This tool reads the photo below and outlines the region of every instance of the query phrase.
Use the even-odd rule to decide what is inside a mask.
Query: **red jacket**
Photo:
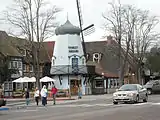
[[[51,92],[52,94],[56,94],[58,90],[57,88],[52,88]]]

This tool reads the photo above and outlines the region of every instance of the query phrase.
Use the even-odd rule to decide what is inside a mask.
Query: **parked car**
[[[147,89],[142,86],[138,84],[124,84],[126,85],[122,85],[114,94],[113,92],[113,104],[117,104],[121,102],[125,103],[129,102],[136,103],[140,101],[141,100],[143,100],[143,102],[147,102],[148,100],[148,96]]]
[[[6,106],[6,100],[4,98],[0,98],[0,107],[5,106]]]
[[[149,95],[153,93],[160,92],[160,80],[150,80],[150,81],[146,83],[147,84],[143,86],[146,88]]]

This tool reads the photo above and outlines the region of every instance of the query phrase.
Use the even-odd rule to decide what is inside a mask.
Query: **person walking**
[[[54,86],[53,85],[51,92],[53,99],[53,103],[55,106],[56,102],[56,96],[58,89]]]
[[[26,87],[25,89],[25,93],[23,94],[25,94],[26,104],[28,106],[30,101],[29,98],[30,98],[29,91]]]
[[[78,87],[78,99],[81,99],[82,97],[82,86],[80,84]]]
[[[46,106],[47,100],[47,90],[45,84],[41,90],[42,103],[43,106]]]
[[[36,102],[37,107],[39,104],[40,92],[38,88],[36,86],[36,89],[34,95],[35,100]]]
[[[3,98],[3,89],[1,85],[0,86],[0,98]]]

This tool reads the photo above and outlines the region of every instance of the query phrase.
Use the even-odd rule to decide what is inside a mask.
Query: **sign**
[[[79,52],[78,47],[79,46],[68,46],[69,52],[70,53],[78,53]]]

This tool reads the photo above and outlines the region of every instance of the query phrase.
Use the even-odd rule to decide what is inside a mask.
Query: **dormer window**
[[[21,54],[24,56],[26,56],[27,52],[25,49],[21,49]]]
[[[102,55],[99,53],[94,53],[93,56],[93,62],[99,63],[101,59]]]

